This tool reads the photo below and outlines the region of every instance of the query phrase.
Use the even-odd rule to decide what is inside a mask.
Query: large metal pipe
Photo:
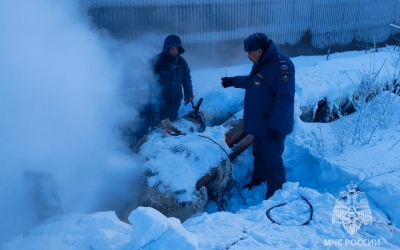
[[[253,143],[254,136],[249,134],[248,134],[233,148],[231,153],[228,158],[232,161],[244,151]]]
[[[225,142],[231,149],[232,147],[232,151],[229,155],[229,160],[232,161],[252,144],[254,137],[253,135],[247,135],[249,134],[243,132],[243,119],[241,118],[237,118],[233,117],[225,122],[222,126],[231,128],[230,129],[225,135]]]
[[[228,146],[232,148],[232,152],[227,156],[231,162],[252,144],[254,137],[253,135],[250,135],[243,132],[243,119],[237,119],[236,117],[232,117],[232,118],[225,122],[222,126],[230,128],[230,129],[225,135],[225,141]],[[213,173],[208,173],[198,180],[196,184],[196,190],[199,191],[203,186],[206,187],[208,183],[209,183],[213,180],[218,177],[218,172],[211,172]]]
[[[225,141],[227,145],[231,148],[246,136],[247,134],[243,132],[243,119],[231,119],[229,120],[222,125],[225,127],[231,127],[231,128],[225,135]]]
[[[146,169],[144,179],[144,193],[141,205],[152,207],[167,216],[173,216],[179,218],[182,222],[197,212],[201,212],[206,204],[208,199],[218,200],[233,187],[231,161],[247,148],[251,143],[247,136],[242,131],[243,123],[240,116],[233,116],[239,111],[243,109],[242,95],[234,96],[224,90],[218,90],[211,94],[212,101],[218,100],[218,106],[204,103],[200,111],[196,112],[192,110],[182,117],[171,123],[167,120],[162,122],[148,135],[147,140],[145,137],[137,147],[137,153],[147,158]],[[177,154],[177,158],[174,157],[174,164],[180,165],[180,157],[183,151],[185,155],[196,155],[196,147],[189,147],[183,138],[175,141],[174,136],[169,136],[165,130],[169,131],[170,135],[191,136],[204,132],[205,127],[222,126],[228,129],[225,135],[225,140],[229,148],[232,148],[232,152],[222,157],[221,162],[217,163],[213,166],[204,166],[204,170],[209,171],[206,175],[193,182],[193,189],[188,190],[184,190],[177,185],[177,180],[184,182],[184,180],[179,178],[175,180],[165,179],[158,173],[163,173],[166,164],[161,155],[166,153]],[[191,165],[188,158],[182,157],[185,173],[189,172],[198,173],[196,168],[191,169]],[[153,147],[153,143],[158,143],[161,137],[166,142]],[[182,192],[189,195],[184,200],[180,199]],[[193,136],[191,139],[193,145]],[[170,137],[172,141],[169,144]],[[215,142],[211,137],[211,141]]]
[[[237,119],[236,117],[232,117],[221,126],[229,127],[228,131],[225,135],[225,140],[228,146],[232,148],[232,152],[229,154],[227,159],[223,161],[217,166],[211,167],[209,172],[197,181],[195,187],[197,194],[196,198],[189,202],[179,202],[173,192],[162,192],[157,188],[148,186],[146,189],[146,195],[142,205],[153,207],[167,216],[173,216],[179,218],[182,222],[203,209],[209,198],[217,201],[223,198],[222,196],[233,187],[232,170],[231,162],[253,143],[253,135],[247,135],[242,132],[243,124],[242,119]],[[189,115],[182,118],[183,120],[193,116]]]

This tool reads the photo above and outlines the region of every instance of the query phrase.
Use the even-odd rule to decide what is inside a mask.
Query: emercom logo
[[[361,247],[380,246],[380,239],[377,240],[371,239],[330,239],[328,240],[324,239],[324,246],[328,246],[345,247],[351,246],[354,247],[354,246]]]
[[[341,198],[336,201],[333,211],[332,218],[332,224],[340,226],[342,225],[347,232],[351,235],[355,234],[360,228],[362,224],[363,225],[372,224],[372,217],[370,208],[368,202],[365,198],[361,199],[358,203],[358,198],[364,195],[364,192],[358,189],[356,184],[350,183],[352,184],[347,185],[348,191],[340,191]]]

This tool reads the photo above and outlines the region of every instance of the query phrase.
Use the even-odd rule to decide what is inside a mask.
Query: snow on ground
[[[264,200],[266,189],[265,184],[247,191],[239,189],[245,200],[246,205],[234,187],[227,197],[224,211],[217,211],[217,205],[210,201],[203,213],[194,216],[182,223],[173,218],[167,218],[153,209],[140,207],[133,211],[129,217],[130,225],[118,220],[112,211],[92,214],[67,214],[51,217],[3,246],[3,250],[20,249],[206,249],[339,249],[363,249],[367,247],[374,249],[398,249],[400,245],[400,166],[398,157],[400,150],[400,97],[383,91],[370,104],[364,117],[357,112],[330,123],[305,123],[296,117],[294,132],[287,138],[284,159],[287,170],[287,184],[268,201]],[[377,78],[379,82],[393,79],[393,74],[398,72],[391,53],[385,48],[375,54],[360,52],[333,54],[327,62],[323,56],[293,58],[296,69],[297,98],[296,106],[299,111],[299,105],[314,105],[323,97],[333,100],[342,95],[351,95],[354,91],[354,84],[361,80],[364,72],[374,73],[386,62]],[[352,235],[341,226],[331,224],[335,205],[352,181],[365,193],[363,197],[368,201],[372,216],[372,223],[362,226]],[[214,89],[220,89],[220,77],[249,73],[251,65],[193,71],[194,84],[199,97]],[[251,148],[247,150],[234,161],[233,175],[240,188],[249,180],[252,163]],[[360,135],[360,140],[351,144],[348,134],[355,124],[362,124],[358,131],[365,129]],[[195,153],[207,157],[209,150],[219,150],[209,147],[199,147],[201,151]],[[210,133],[218,128],[207,128],[205,133]],[[226,91],[225,99],[234,92]],[[164,155],[164,161],[169,162],[169,155]],[[369,139],[369,143],[362,143],[364,137]],[[382,107],[388,108],[389,112],[383,112]],[[344,146],[339,147],[341,141],[346,142]],[[177,171],[170,172],[182,174],[185,179],[184,173]],[[368,122],[362,123],[361,118]],[[180,168],[174,165],[170,168]]]

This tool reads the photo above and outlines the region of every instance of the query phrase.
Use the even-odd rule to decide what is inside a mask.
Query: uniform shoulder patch
[[[289,71],[281,71],[281,76],[282,80],[286,82],[290,79],[290,75]]]

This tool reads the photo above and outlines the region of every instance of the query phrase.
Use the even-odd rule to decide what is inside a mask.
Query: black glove
[[[225,88],[234,86],[233,85],[233,77],[224,77],[222,78],[221,79],[221,85]]]
[[[193,96],[185,96],[184,100],[184,104],[185,106],[191,102],[191,99],[195,96],[191,95]]]
[[[271,141],[278,142],[280,137],[280,132],[277,130],[270,128],[267,131],[267,138]]]

